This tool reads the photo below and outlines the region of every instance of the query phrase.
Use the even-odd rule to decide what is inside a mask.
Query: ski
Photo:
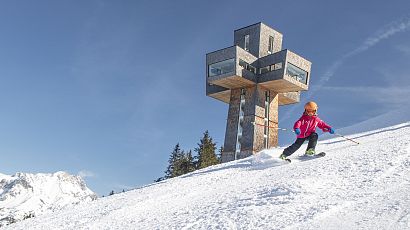
[[[320,152],[320,153],[313,155],[319,157],[323,157],[327,154],[324,152]]]
[[[323,157],[327,154],[325,152],[321,152],[313,155],[308,155],[306,154],[302,156],[308,158],[310,158],[308,157],[315,158],[319,157]]]
[[[303,155],[298,157],[299,159],[299,160],[303,161],[319,158],[323,157],[327,154],[324,152],[320,152],[320,153],[313,155]],[[283,159],[282,160],[288,163],[291,163],[292,162],[291,159],[287,158]]]
[[[313,155],[304,155],[297,157],[302,161],[312,160],[315,159],[320,158],[325,156],[327,154],[324,152],[320,152],[320,153]]]

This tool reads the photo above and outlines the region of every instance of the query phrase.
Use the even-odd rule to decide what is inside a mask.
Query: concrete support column
[[[241,106],[241,89],[235,89],[231,91],[230,103],[228,112],[228,116],[225,136],[224,151],[222,154],[222,162],[226,162],[247,157],[266,148],[276,147],[278,144],[278,94],[268,90],[256,84],[255,86],[244,89],[244,96],[245,102],[242,106],[242,118],[240,114]],[[265,106],[266,95],[270,96],[267,107]],[[238,140],[240,143],[240,152],[236,149],[239,145],[237,144]],[[238,130],[243,132],[241,133],[238,138]],[[266,134],[268,138],[264,138]],[[237,127],[240,123],[240,128]],[[265,119],[266,115],[268,119]]]
[[[233,89],[232,91],[231,89],[230,102],[228,112],[227,122],[225,136],[224,146],[224,150],[221,157],[222,157],[222,162],[226,162],[230,161],[235,160],[235,155],[237,136],[237,131],[239,119],[240,100],[241,90],[242,89]]]

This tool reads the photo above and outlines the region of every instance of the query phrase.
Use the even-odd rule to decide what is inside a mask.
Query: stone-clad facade
[[[282,41],[283,35],[263,23],[258,23],[234,31],[234,46],[206,54],[206,95],[229,104],[228,115],[222,161],[225,162],[246,157],[263,149],[278,146],[278,106],[296,103],[300,101],[300,92],[308,89],[311,69],[311,62],[296,54],[286,49],[282,51]]]

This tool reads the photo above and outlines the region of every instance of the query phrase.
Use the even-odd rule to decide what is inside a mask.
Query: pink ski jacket
[[[318,127],[324,131],[322,132],[327,132],[330,130],[331,126],[330,126],[320,119],[317,115],[309,116],[305,114],[303,114],[299,120],[295,122],[293,129],[299,128],[302,132],[296,137],[299,138],[304,138],[310,136],[311,134],[312,133],[316,131],[316,127]]]

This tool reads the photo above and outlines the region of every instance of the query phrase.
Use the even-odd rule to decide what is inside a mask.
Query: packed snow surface
[[[248,158],[211,167],[188,174],[108,197],[43,216],[32,218],[6,227],[5,229],[350,229],[410,229],[410,122],[380,129],[347,135],[361,144],[356,144],[340,137],[323,140],[318,143],[317,151],[325,151],[327,155],[321,158],[302,157],[306,144],[291,156],[292,163],[285,163],[277,158],[284,148],[268,149]]]

